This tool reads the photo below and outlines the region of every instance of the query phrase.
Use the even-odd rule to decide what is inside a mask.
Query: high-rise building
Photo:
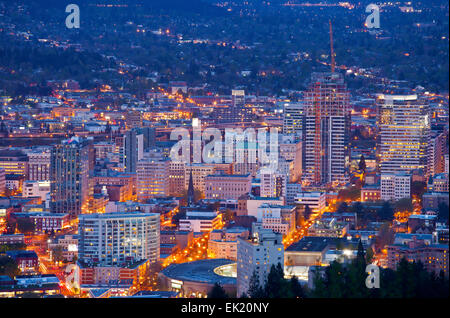
[[[439,133],[431,138],[430,162],[430,174],[436,174],[443,173],[445,169],[445,155],[448,154],[448,130],[443,132]]]
[[[244,90],[232,90],[231,101],[231,105],[222,107],[218,107],[214,108],[211,118],[214,118],[216,123],[225,123],[248,122],[253,119],[252,109],[245,106],[245,94]]]
[[[80,261],[84,264],[92,266],[121,266],[138,261],[147,260],[151,262],[156,262],[159,258],[160,236],[160,215],[156,213],[130,212],[114,212],[116,213],[92,214],[84,214],[79,216],[79,225],[78,256]]]
[[[288,181],[288,176],[285,174],[277,172],[273,172],[267,169],[261,169],[260,176],[260,183],[261,181],[260,190],[260,197],[286,197],[286,185]]]
[[[282,234],[276,233],[269,229],[259,228],[253,232],[253,237],[250,239],[243,239],[238,236],[237,241],[237,295],[247,294],[252,277],[255,273],[260,285],[264,285],[266,279],[272,265],[276,266],[279,262],[283,268],[284,260],[284,247],[282,243]]]
[[[41,181],[45,181],[50,180],[50,166],[51,148],[40,148],[38,149],[34,149],[28,153],[28,180]]]
[[[22,151],[9,149],[0,150],[0,168],[4,169],[6,174],[14,174],[23,176],[27,178],[28,172],[28,156],[24,153]]]
[[[6,178],[5,169],[1,168],[0,169],[0,196],[3,195],[6,190]]]
[[[92,144],[87,140],[74,137],[52,147],[51,155],[50,176],[51,185],[50,188],[50,211],[54,213],[68,213],[72,218],[82,213],[89,212],[89,201],[92,196],[93,192],[89,179],[89,173],[93,170],[95,154]]]
[[[429,160],[430,122],[429,105],[426,100],[415,95],[380,95],[377,99],[379,110],[378,118],[380,151],[380,169],[382,174],[389,174],[403,172],[409,173],[411,170],[422,169],[425,175],[429,174],[430,169],[428,168]]]
[[[305,122],[304,105],[302,102],[286,102],[282,104],[284,108],[283,113],[283,134],[292,134],[299,137],[302,136],[304,123]]]
[[[302,170],[303,153],[302,149],[303,145],[301,141],[298,141],[293,138],[288,138],[291,136],[281,135],[281,139],[279,143],[279,154],[280,158],[283,158],[288,161],[293,161],[293,168],[292,175],[289,181],[291,182],[295,182],[299,181],[302,174]]]
[[[236,108],[241,108],[245,106],[245,91],[243,90],[232,90],[232,106]]]
[[[170,171],[170,160],[155,152],[147,152],[142,159],[138,161],[137,168],[137,197],[139,201],[143,201],[147,199],[158,197],[164,197],[169,195],[169,187],[170,183],[169,179]]]
[[[142,114],[138,111],[129,111],[126,115],[126,123],[127,129],[130,129],[138,127],[142,127]]]
[[[156,129],[153,127],[139,127],[141,128],[136,128],[137,134],[143,135],[143,151],[147,151],[156,146]]]
[[[310,86],[305,95],[305,124],[303,137],[305,153],[304,172],[304,180],[311,185],[321,185],[335,183],[341,184],[347,182],[347,176],[346,169],[349,159],[349,140],[350,118],[349,93],[344,82],[342,75],[338,73],[313,73]]]
[[[137,134],[136,130],[133,129],[126,132],[124,136],[124,146],[123,157],[124,171],[131,173],[136,173],[137,164],[139,160],[143,159],[144,147],[144,136],[141,134]]]
[[[170,161],[169,168],[169,195],[177,196],[178,195],[182,194],[185,190],[185,163],[181,162]]]

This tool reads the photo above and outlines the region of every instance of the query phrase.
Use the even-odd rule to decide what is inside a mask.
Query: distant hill
[[[89,5],[96,4],[128,4],[129,6],[138,5],[142,5],[147,8],[157,10],[174,11],[206,15],[212,15],[217,16],[226,14],[225,10],[212,4],[202,0],[79,0],[75,1],[71,0],[29,0],[25,1],[13,0],[0,0],[0,3],[3,2],[32,5],[41,7],[43,9],[51,7],[58,8],[63,8],[69,4],[74,3],[78,4],[82,8]]]

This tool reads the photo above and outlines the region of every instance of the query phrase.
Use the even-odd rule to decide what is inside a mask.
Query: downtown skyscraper
[[[136,173],[137,164],[139,160],[143,158],[144,146],[144,138],[143,134],[138,134],[135,128],[127,131],[124,135],[123,159],[124,171],[128,173]]]
[[[429,104],[425,99],[415,95],[380,95],[377,100],[378,110],[380,170],[382,174],[409,173],[413,170],[421,169],[426,176],[430,171],[429,167],[430,137],[430,113]]]
[[[130,212],[100,213],[79,215],[79,258],[82,263],[89,265],[112,266],[123,266],[129,263],[144,260],[150,260],[150,262],[155,262],[159,259],[160,247],[160,215],[156,213],[145,213],[137,211]]]
[[[346,173],[346,169],[349,159],[350,110],[349,103],[349,94],[342,75],[338,73],[333,72],[329,73],[313,73],[310,85],[305,94],[305,122],[303,138],[305,155],[304,162],[304,179],[309,185],[318,186],[329,184],[341,184],[347,182]]]
[[[71,217],[75,217],[82,213],[89,212],[89,201],[92,196],[93,191],[89,181],[89,171],[93,170],[95,154],[94,149],[89,141],[75,137],[65,140],[52,148],[50,160],[50,178],[51,182],[50,193],[50,211],[54,213],[68,213]]]

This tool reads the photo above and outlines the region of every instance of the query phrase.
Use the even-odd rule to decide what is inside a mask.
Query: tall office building
[[[252,121],[254,117],[251,108],[245,107],[245,90],[232,90],[231,101],[231,105],[224,107],[216,107],[210,117],[214,119],[216,123],[229,123],[244,122],[248,122]]]
[[[130,129],[138,127],[142,127],[142,116],[141,112],[133,110],[134,111],[128,111],[126,114],[126,125],[127,129]]]
[[[276,233],[273,230],[260,228],[254,230],[252,239],[247,239],[237,238],[237,295],[240,296],[247,293],[250,285],[250,279],[255,272],[261,285],[264,285],[265,280],[270,271],[271,266],[280,263],[283,268],[284,264],[284,247],[282,243],[282,234]]]
[[[51,185],[50,188],[50,211],[54,213],[68,213],[71,217],[75,217],[79,214],[89,212],[89,201],[92,197],[93,191],[89,181],[89,173],[93,170],[95,154],[92,144],[88,140],[75,137],[70,138],[72,139],[65,140],[60,144],[53,146],[51,153],[50,176]]]
[[[130,212],[113,212],[115,213],[93,214],[85,214],[79,216],[79,226],[78,257],[81,262],[89,266],[122,266],[137,261],[148,260],[155,263],[159,258],[160,234],[160,215],[156,213]]]
[[[430,172],[428,167],[429,161],[430,124],[429,111],[429,105],[426,100],[415,95],[381,95],[377,98],[379,114],[378,112],[380,169],[382,174],[393,174],[401,172],[409,173],[411,170],[422,169],[426,176]]]
[[[42,181],[46,181],[50,179],[50,165],[51,149],[47,147],[41,147],[36,149],[33,149],[27,153],[28,157],[28,180]]]
[[[283,108],[283,134],[291,134],[297,136],[302,136],[304,123],[305,119],[304,112],[304,104],[301,102],[287,102],[283,103]]]
[[[350,110],[349,103],[349,93],[344,82],[342,75],[338,73],[314,73],[308,90],[305,95],[305,109],[304,146],[305,147],[304,178],[310,185],[321,185],[335,183],[344,183],[347,181],[346,174],[346,169],[349,159]]]
[[[138,134],[135,129],[133,129],[126,132],[124,136],[123,149],[123,157],[124,171],[130,173],[136,173],[137,164],[139,160],[143,159],[144,147],[144,134]]]
[[[4,195],[4,194],[6,190],[6,177],[5,170],[2,168],[0,168],[0,196]]]
[[[232,106],[236,108],[240,108],[245,106],[245,91],[243,90],[232,90]]]
[[[143,151],[147,151],[156,146],[156,129],[153,127],[139,127],[141,128],[136,128],[136,131],[138,135],[143,135]]]
[[[155,152],[147,152],[141,160],[138,161],[136,172],[137,174],[137,197],[140,202],[150,198],[169,196],[170,184],[170,159],[164,157],[160,154]]]
[[[446,130],[431,137],[430,162],[430,174],[436,174],[443,173],[445,169],[445,155],[448,154],[449,149],[448,148],[448,131]]]
[[[19,150],[5,149],[0,151],[0,168],[4,169],[6,174],[15,174],[27,177],[28,175],[28,156],[23,152]]]

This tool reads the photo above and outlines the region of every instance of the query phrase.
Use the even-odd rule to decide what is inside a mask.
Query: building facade
[[[118,212],[116,213],[94,214],[84,214],[79,216],[79,231],[78,250],[79,260],[86,265],[99,266],[119,266],[137,261],[148,260],[155,263],[159,258],[160,232],[160,216],[156,213],[130,212],[124,213]]]
[[[249,288],[252,275],[255,273],[260,285],[264,285],[265,280],[270,271],[271,266],[280,263],[282,267],[284,263],[284,247],[282,243],[282,235],[267,229],[259,229],[250,240],[238,238],[237,251],[237,295],[247,294]]]
[[[335,73],[313,73],[311,83],[305,95],[305,112],[306,118],[304,132],[305,151],[304,176],[303,180],[312,185],[334,184],[335,183],[341,184],[347,182],[347,175],[346,170],[349,160],[350,113],[349,98],[349,93],[344,82],[342,75]]]
[[[378,106],[378,114],[380,161],[380,169],[382,174],[389,174],[403,172],[408,173],[412,170],[421,168],[426,176],[430,172],[429,165],[430,120],[430,112],[428,102],[423,98],[413,95],[380,95],[377,100]]]

